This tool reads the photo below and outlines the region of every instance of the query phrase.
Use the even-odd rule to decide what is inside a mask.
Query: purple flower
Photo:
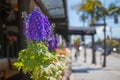
[[[54,40],[54,44],[55,48],[58,48],[58,40],[56,36],[55,36]]]
[[[44,40],[46,35],[46,31],[44,27],[44,16],[40,10],[36,9],[30,14],[30,15],[26,21],[24,23],[24,34],[27,39],[32,40],[36,40],[41,41],[39,40]]]
[[[58,49],[58,41],[56,37],[53,37],[51,41],[48,42],[48,47],[49,51],[52,51],[56,49],[57,47]]]
[[[31,39],[34,40],[38,40],[39,41],[45,39],[46,32],[44,28],[43,18],[44,20],[44,18],[42,14],[40,13],[42,12],[37,11],[33,11],[29,18],[28,25],[29,23],[29,27],[28,32],[30,32]]]
[[[25,18],[24,21],[24,34],[27,39],[31,40],[35,40],[39,41],[44,40],[42,41],[47,42],[51,40],[52,39],[51,35],[52,36],[51,26],[49,21],[48,18],[49,17],[44,16],[39,8],[35,8],[33,12],[28,16],[30,17],[26,16],[26,13],[23,13],[23,17]]]
[[[49,17],[44,16],[44,27],[46,31],[46,39],[45,40],[49,41],[53,38],[51,37],[52,35],[51,26],[49,21],[48,18]]]

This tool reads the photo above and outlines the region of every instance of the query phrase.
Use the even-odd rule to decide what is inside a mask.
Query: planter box
[[[67,67],[61,80],[69,80],[69,77],[71,73],[71,63],[69,63]]]

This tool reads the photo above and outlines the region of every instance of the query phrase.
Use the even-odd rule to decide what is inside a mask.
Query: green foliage
[[[59,43],[59,48],[62,49],[65,47],[65,41],[63,41],[60,45]]]
[[[120,7],[117,6],[113,3],[112,2],[109,6],[108,11],[109,11],[111,16],[114,15],[119,15],[120,13]]]
[[[102,42],[99,38],[96,43],[96,44],[100,44],[98,45],[102,44]]]
[[[74,45],[80,45],[80,38],[76,38],[74,41]]]
[[[35,80],[60,80],[64,72],[65,67],[68,61],[66,60],[67,62],[62,61],[61,58],[60,58],[53,53],[55,52],[51,53],[48,50],[48,49],[43,42],[37,43],[37,44],[34,42],[28,42],[28,48],[26,49],[21,50],[19,53],[18,62],[17,61],[14,65],[19,69],[17,70],[21,70],[25,73],[29,73],[30,74],[32,79]]]
[[[112,43],[113,46],[115,47],[119,47],[119,42],[117,40],[113,40]]]
[[[107,41],[106,39],[106,41],[108,45],[112,44],[113,47],[119,47],[120,45],[119,41],[115,40],[108,39]],[[100,40],[96,43],[100,42],[100,44],[103,44],[104,42],[104,40]]]
[[[84,0],[85,2],[85,3],[80,5],[78,8],[78,12],[83,11],[85,11],[89,13],[94,13],[95,9],[97,8],[101,8],[102,6],[101,2],[98,0]]]

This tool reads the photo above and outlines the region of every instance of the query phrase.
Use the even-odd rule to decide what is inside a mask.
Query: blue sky
[[[82,13],[77,13],[76,8],[75,10],[75,6],[79,5],[81,2],[81,0],[68,0],[68,14],[69,18],[68,16],[69,20],[69,27],[82,27],[83,25],[83,23],[81,19],[80,18],[80,14]],[[119,20],[119,24],[114,24],[114,20],[113,17],[109,17],[108,19],[108,16],[106,21],[107,23],[107,35],[111,36],[114,38],[120,38],[120,17]],[[100,27],[96,27],[97,33],[95,36],[95,40],[99,39],[103,39],[103,35],[104,37],[103,32],[103,26],[98,26]],[[120,6],[120,1],[118,0],[100,0],[105,4],[102,4],[106,6],[106,7],[112,2],[117,3],[118,6]],[[89,25],[90,19],[88,19],[87,21],[86,19],[85,27],[89,27]],[[91,41],[90,36],[85,37],[87,38],[87,41],[90,41],[90,39]],[[102,21],[103,20],[99,21],[101,24]],[[111,29],[111,33],[110,31]],[[112,35],[111,34],[112,31]]]

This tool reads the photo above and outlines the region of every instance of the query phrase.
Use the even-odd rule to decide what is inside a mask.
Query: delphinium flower
[[[54,44],[55,48],[58,48],[58,39],[56,35],[54,38]]]
[[[49,51],[54,51],[57,47],[58,49],[58,41],[56,36],[52,38],[53,39],[48,42],[48,47]]]
[[[44,16],[44,27],[46,32],[46,36],[45,40],[50,41],[52,39],[52,35],[51,26],[47,16]]]
[[[29,18],[29,22],[28,20],[29,27],[28,31],[30,36],[31,36],[31,40],[38,40],[39,41],[45,39],[46,32],[44,28],[43,18],[44,20],[44,18],[41,12],[36,10],[34,10],[31,14]]]
[[[24,21],[24,34],[27,39],[32,40],[37,40],[38,41],[50,39],[51,33],[51,31],[50,24],[47,17],[43,15],[41,11],[37,8],[29,15],[28,19],[27,17],[27,20]],[[26,16],[24,17],[26,18]]]
[[[23,24],[23,33],[27,39],[29,39],[29,35],[28,30],[29,27],[28,22],[28,16],[26,12],[22,12],[22,18],[24,19]]]

